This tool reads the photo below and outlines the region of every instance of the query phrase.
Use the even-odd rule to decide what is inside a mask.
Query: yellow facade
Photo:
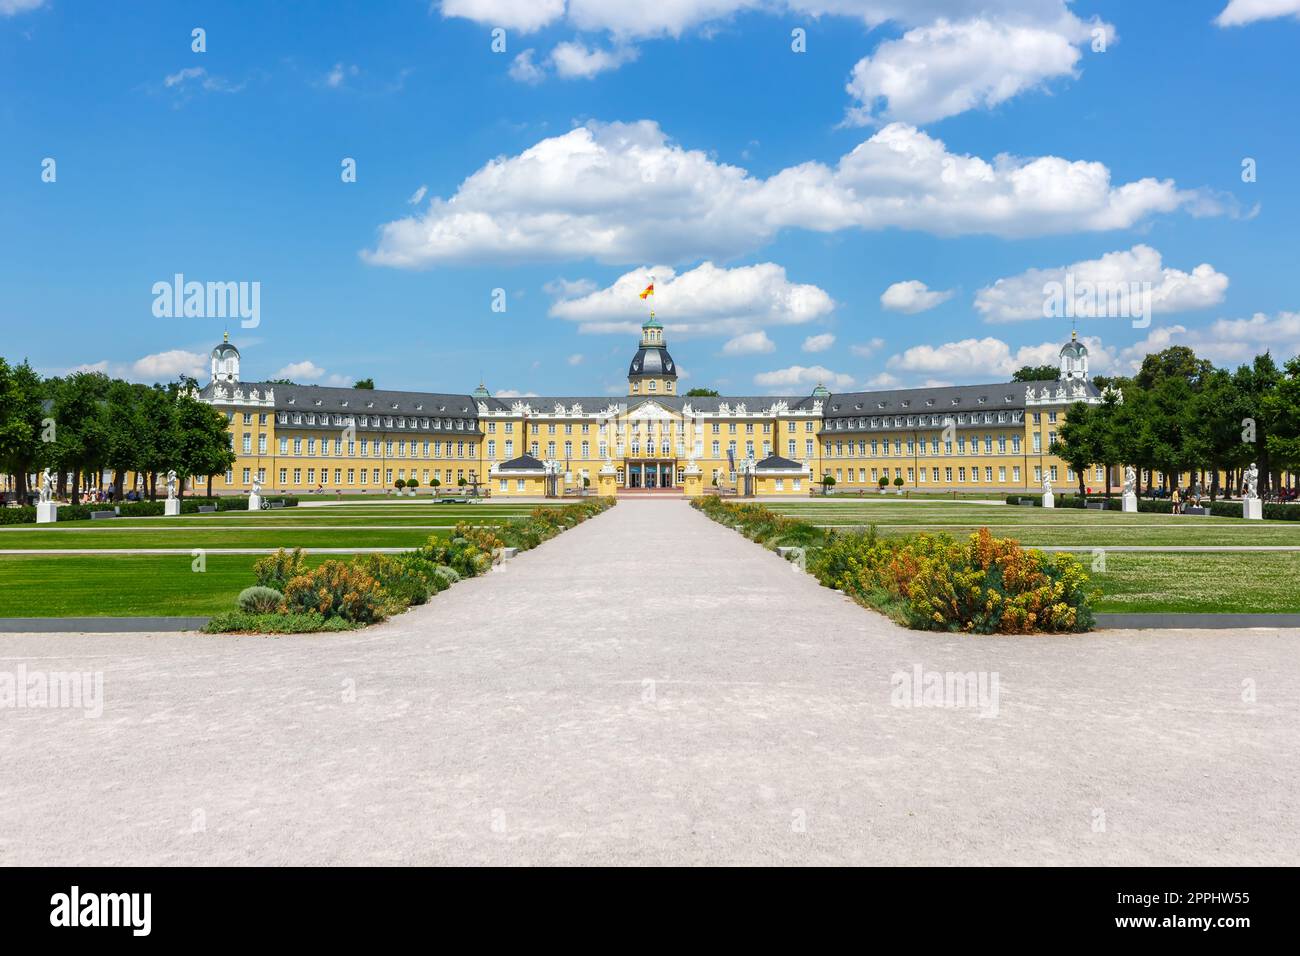
[[[418,481],[418,495],[441,494],[471,491],[505,497],[609,493],[637,489],[696,494],[720,491],[767,496],[804,496],[821,491],[823,476],[833,477],[835,493],[879,493],[879,480],[901,478],[905,489],[924,491],[1040,492],[1045,478],[1060,492],[1077,488],[1077,477],[1052,450],[1070,403],[1097,399],[1097,390],[1078,377],[1058,382],[833,394],[820,387],[805,397],[694,398],[676,395],[676,370],[654,320],[643,329],[641,347],[629,370],[628,397],[496,399],[483,388],[469,395],[376,391],[239,382],[237,352],[228,343],[213,351],[213,382],[200,394],[227,414],[236,463],[213,483],[214,494],[248,493],[259,480],[266,494],[341,493],[389,494],[397,479]],[[1105,487],[1099,466],[1087,475],[1088,486]]]

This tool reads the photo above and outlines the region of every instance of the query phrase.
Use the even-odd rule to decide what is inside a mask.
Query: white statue
[[[166,478],[167,500],[174,500],[176,496],[177,474],[175,470],[168,470]]]
[[[1135,470],[1130,464],[1125,469],[1123,492],[1126,495],[1135,493],[1136,482],[1137,478]]]
[[[1044,494],[1049,495],[1053,494],[1053,488],[1050,476],[1045,476],[1042,485]]]
[[[1244,497],[1247,499],[1258,499],[1258,471],[1256,463],[1252,462],[1246,470],[1244,476],[1244,484],[1245,490]]]
[[[49,468],[45,468],[42,473],[41,486],[39,493],[39,502],[43,504],[50,503],[52,500],[55,482]]]
[[[252,485],[252,496],[260,496],[262,491],[262,486],[260,480],[254,478]]]

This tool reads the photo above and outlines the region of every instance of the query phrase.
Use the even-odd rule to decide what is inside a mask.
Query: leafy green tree
[[[206,477],[209,489],[215,475],[222,474],[233,465],[237,457],[231,448],[226,416],[215,408],[195,397],[183,384],[172,397],[175,407],[174,424],[174,453],[170,467],[176,469],[180,484],[179,492],[183,497],[184,480],[198,476]]]
[[[1263,398],[1263,408],[1271,429],[1267,439],[1267,450],[1276,467],[1284,467],[1293,471],[1300,470],[1300,357],[1295,357],[1285,362],[1284,371],[1272,392]]]
[[[685,393],[685,397],[718,397],[720,393],[716,390],[705,387],[693,387]]]
[[[21,498],[28,493],[27,476],[42,466],[42,439],[44,412],[44,382],[27,362],[13,367],[0,357],[0,470],[15,475],[15,489]]]
[[[1059,369],[1053,365],[1044,365],[1032,366],[1026,365],[1015,371],[1012,375],[1011,381],[1019,383],[1046,381],[1056,381],[1059,376]]]
[[[101,470],[107,458],[109,441],[107,422],[107,396],[110,380],[102,373],[76,372],[59,382],[54,391],[50,417],[54,419],[57,434],[51,449],[51,456],[61,471],[72,474],[71,500],[74,505],[80,502],[83,476],[93,471]]]
[[[373,378],[365,378],[356,381],[353,386],[355,389],[374,390],[375,387]]]
[[[1067,409],[1066,420],[1061,426],[1055,451],[1058,456],[1067,462],[1078,478],[1080,496],[1086,495],[1086,470],[1094,464],[1103,462],[1110,453],[1106,443],[1106,411],[1079,401]]]

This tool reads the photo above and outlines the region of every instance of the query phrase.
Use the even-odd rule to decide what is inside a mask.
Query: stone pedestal
[[[57,504],[53,502],[45,502],[36,504],[36,523],[53,523],[57,521]]]
[[[165,500],[164,516],[180,516],[180,499],[169,498]]]
[[[1049,492],[1042,495],[1042,507],[1046,509],[1054,509],[1054,494]]]
[[[1136,513],[1138,510],[1136,493],[1130,492],[1122,495],[1122,511],[1128,513]]]
[[[683,486],[684,494],[688,497],[696,497],[703,494],[702,473],[698,466],[685,468],[683,475]]]
[[[1243,518],[1253,520],[1263,520],[1262,507],[1262,499],[1256,498],[1243,499]]]
[[[250,495],[248,509],[251,511],[257,511],[261,510],[262,502],[262,497],[259,495]]]
[[[617,471],[611,466],[606,466],[601,468],[598,474],[597,481],[598,492],[601,497],[612,497],[617,495],[618,486],[617,483]]]

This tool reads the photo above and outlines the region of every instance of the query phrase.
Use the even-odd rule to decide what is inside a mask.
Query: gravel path
[[[792,566],[674,500],[630,501],[406,615],[358,635],[270,638],[162,634],[0,635],[0,675],[72,669],[103,673],[103,716],[89,719],[76,709],[0,708],[0,864],[214,864],[457,863],[1297,864],[1300,860],[1300,770],[1293,754],[1300,735],[1300,630],[1113,632],[1070,638],[958,638],[904,631],[792,570]],[[892,676],[926,672],[981,672],[989,679],[984,707],[892,706]]]

